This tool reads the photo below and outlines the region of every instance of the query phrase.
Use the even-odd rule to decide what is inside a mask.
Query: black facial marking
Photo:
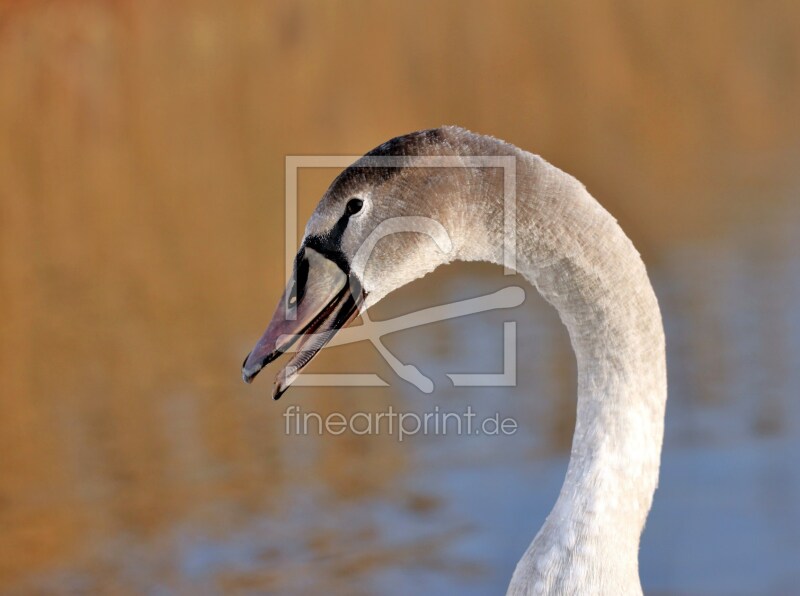
[[[308,260],[305,256],[305,250],[303,246],[298,254],[295,263],[295,285],[294,287],[296,304],[300,302],[305,294],[309,270],[309,264]]]
[[[317,251],[338,265],[348,276],[350,272],[350,266],[348,261],[341,249],[341,242],[349,220],[350,214],[346,211],[339,219],[330,231],[324,235],[314,235],[310,236],[305,239],[304,245]]]

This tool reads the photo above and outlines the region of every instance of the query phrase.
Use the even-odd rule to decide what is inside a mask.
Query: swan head
[[[362,311],[393,291],[454,258],[455,253],[448,229],[453,217],[447,199],[457,187],[461,168],[426,167],[426,158],[453,155],[453,130],[433,129],[395,138],[369,152],[340,174],[326,191],[309,220],[294,264],[293,273],[266,330],[243,364],[242,377],[249,384],[265,365],[291,349],[295,352],[276,378],[274,398],[278,399],[300,372],[340,328],[349,324]]]

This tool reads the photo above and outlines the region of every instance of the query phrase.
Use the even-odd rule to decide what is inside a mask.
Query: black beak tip
[[[249,385],[262,369],[277,358],[283,353],[281,350],[275,350],[266,357],[260,362],[255,364],[251,364],[248,368],[248,362],[252,356],[252,352],[246,357],[242,365],[242,380]]]
[[[259,364],[254,367],[250,368],[247,367],[247,361],[249,360],[250,354],[248,354],[244,361],[242,365],[242,378],[245,383],[250,384],[258,373],[263,368],[263,364]]]

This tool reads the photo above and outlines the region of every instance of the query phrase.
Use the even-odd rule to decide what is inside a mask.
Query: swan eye
[[[361,211],[363,205],[363,201],[357,198],[353,198],[348,201],[346,208],[346,213],[349,215],[353,215]]]

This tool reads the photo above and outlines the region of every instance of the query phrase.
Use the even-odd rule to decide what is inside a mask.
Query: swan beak
[[[328,342],[339,329],[345,326],[357,316],[364,299],[364,293],[355,275],[346,273],[340,265],[313,249],[304,246],[296,257],[293,275],[277,306],[267,329],[243,363],[242,376],[245,382],[250,383],[263,367],[291,349],[296,352],[287,364],[276,376],[273,398],[278,399],[296,378],[301,370]]]

